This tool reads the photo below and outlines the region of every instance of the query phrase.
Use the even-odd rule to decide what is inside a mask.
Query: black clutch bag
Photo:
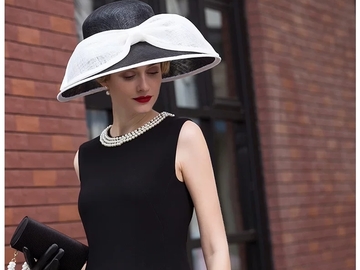
[[[24,245],[28,248],[33,256],[37,259],[46,252],[46,251],[52,244],[56,244],[66,252],[60,260],[60,266],[59,270],[81,270],[81,269],[87,260],[88,252],[88,247],[76,240],[71,238],[56,230],[25,216],[16,229],[10,243],[11,247],[21,252],[22,252]]]

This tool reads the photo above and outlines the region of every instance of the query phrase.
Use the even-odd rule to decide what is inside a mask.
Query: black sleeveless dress
[[[175,172],[175,157],[178,138],[182,125],[189,119],[173,117],[167,117],[160,123],[138,137],[117,147],[106,147],[101,144],[98,137],[81,145],[79,149],[79,168],[81,187],[79,198],[79,210],[89,245],[89,253],[86,270],[190,270],[187,257],[186,244],[188,228],[193,212],[193,204],[189,193],[184,183],[177,180]]]

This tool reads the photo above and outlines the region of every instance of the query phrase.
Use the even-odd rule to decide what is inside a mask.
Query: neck
[[[130,132],[138,128],[148,122],[152,119],[159,113],[153,110],[145,113],[130,113],[123,110],[119,111],[120,110],[114,110],[113,108],[113,122],[112,126],[110,130],[110,135],[113,137],[119,136]]]

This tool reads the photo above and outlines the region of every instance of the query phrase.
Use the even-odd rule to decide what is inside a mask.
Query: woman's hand
[[[26,247],[23,248],[23,251],[26,262],[31,270],[57,270],[59,267],[59,260],[63,257],[64,253],[64,251],[61,247],[60,249],[57,244],[52,244],[47,250],[36,262],[35,259],[31,254],[30,250]]]

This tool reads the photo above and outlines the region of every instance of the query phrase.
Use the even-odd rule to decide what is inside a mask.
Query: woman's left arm
[[[201,238],[201,243],[207,268],[209,270],[231,270],[228,245],[216,186],[214,175],[208,148],[201,129],[194,122],[188,121],[183,124],[180,134],[177,149],[177,163],[183,179],[189,191],[193,201],[197,215]]]

